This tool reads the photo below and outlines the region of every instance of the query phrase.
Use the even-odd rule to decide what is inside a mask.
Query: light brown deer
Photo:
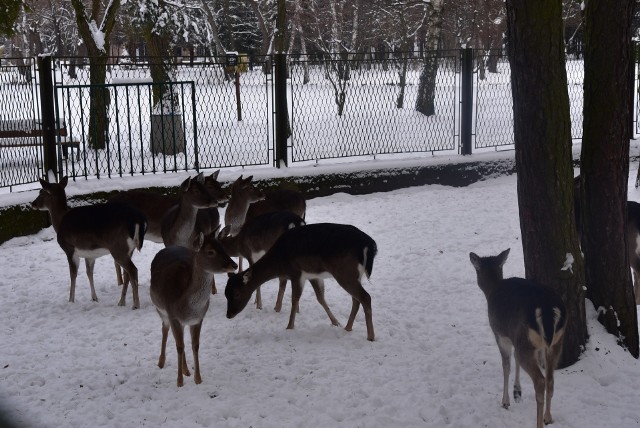
[[[209,307],[210,285],[215,272],[233,272],[237,267],[236,263],[227,255],[215,237],[217,230],[206,236],[200,232],[189,246],[169,246],[158,252],[152,261],[151,274],[150,297],[162,320],[162,334],[161,351],[158,363],[159,368],[164,368],[166,357],[165,351],[169,328],[171,330],[176,343],[178,371],[177,387],[183,386],[183,375],[190,376],[184,349],[184,327],[189,325],[194,362],[194,379],[196,384],[200,384],[202,380],[200,372],[198,352],[200,335],[203,319]]]
[[[263,193],[253,185],[252,181],[253,175],[246,178],[241,176],[231,185],[229,202],[225,212],[224,222],[226,226],[229,226],[229,232],[232,236],[238,234],[245,221],[248,209],[251,204],[264,198]]]
[[[503,377],[503,392],[502,405],[506,410],[510,405],[508,390],[511,354],[515,347],[515,378],[513,394],[516,402],[521,400],[521,388],[519,374],[520,365],[530,375],[534,385],[537,408],[537,428],[542,428],[544,424],[552,423],[550,405],[554,390],[554,371],[562,352],[563,337],[567,320],[567,313],[564,303],[556,293],[533,282],[522,278],[513,278],[503,279],[503,266],[509,254],[509,249],[493,257],[480,257],[474,253],[470,253],[470,260],[476,271],[478,285],[485,295],[488,306],[489,322],[499,348],[502,359]],[[541,366],[546,374],[541,373]]]
[[[65,188],[68,183],[68,177],[63,177],[59,183],[49,183],[41,179],[42,188],[38,196],[32,203],[32,208],[49,211],[53,227],[57,234],[58,243],[66,254],[69,265],[71,283],[69,301],[74,303],[76,281],[80,258],[84,258],[93,301],[98,301],[94,286],[93,273],[96,258],[110,254],[118,265],[124,269],[126,274],[118,306],[124,306],[129,279],[132,285],[133,301],[133,309],[139,308],[138,285],[138,271],[131,259],[134,248],[140,250],[143,244],[147,223],[143,213],[127,204],[116,202],[69,208],[66,197]]]
[[[350,332],[361,303],[364,310],[367,329],[367,339],[373,341],[375,337],[372,319],[371,298],[361,283],[362,274],[370,278],[377,249],[375,241],[355,226],[329,223],[320,223],[297,227],[289,230],[282,234],[266,254],[245,271],[235,274],[230,274],[225,291],[227,302],[227,318],[233,318],[244,309],[254,291],[266,281],[276,278],[286,278],[292,281],[292,308],[287,329],[293,329],[304,282],[309,279],[314,289],[317,299],[326,312],[333,325],[340,325],[331,312],[324,298],[324,285],[323,278],[332,277],[352,296],[352,309],[345,329]]]
[[[266,213],[250,219],[245,222],[237,235],[233,236],[229,234],[230,226],[225,226],[218,238],[225,249],[230,256],[238,256],[246,258],[251,266],[266,253],[283,233],[290,229],[304,225],[304,221],[296,214],[285,211],[275,211]],[[287,279],[281,277],[277,299],[274,311],[280,312]],[[256,288],[256,305],[258,309],[262,309],[262,303],[260,293],[260,287]]]

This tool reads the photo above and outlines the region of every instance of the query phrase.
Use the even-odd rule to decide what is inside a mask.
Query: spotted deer
[[[291,212],[283,211],[275,211],[260,215],[246,221],[237,235],[230,235],[230,226],[226,226],[220,233],[218,238],[229,255],[246,258],[251,266],[263,256],[283,233],[290,229],[304,225],[304,221],[297,215]],[[274,310],[280,312],[287,280],[286,278],[280,278],[279,292]],[[262,303],[259,286],[256,291],[256,305],[258,309],[262,309]]]
[[[190,376],[184,349],[184,327],[189,325],[194,363],[194,380],[197,385],[202,382],[198,357],[200,333],[204,316],[208,310],[210,297],[210,285],[215,272],[234,272],[238,265],[227,255],[215,237],[217,230],[205,236],[200,232],[189,246],[170,246],[158,251],[151,264],[150,298],[162,320],[162,335],[161,350],[158,366],[163,369],[166,359],[165,349],[170,328],[176,343],[178,372],[177,387],[183,386],[183,375]]]
[[[96,258],[110,254],[118,265],[122,267],[126,274],[118,306],[124,306],[129,281],[131,282],[133,298],[133,309],[139,308],[138,285],[138,271],[131,259],[134,249],[141,250],[143,244],[147,223],[143,213],[127,204],[115,202],[70,208],[67,203],[65,188],[68,183],[68,177],[63,177],[59,183],[49,183],[41,179],[40,183],[42,187],[38,196],[31,204],[34,209],[49,211],[53,227],[57,235],[57,240],[67,257],[71,279],[69,301],[74,303],[76,281],[80,258],[84,258],[93,302],[98,300],[94,285],[93,273]]]
[[[515,401],[519,402],[521,398],[521,389],[519,371],[521,366],[533,380],[537,407],[537,428],[542,428],[544,424],[552,423],[550,405],[554,390],[554,371],[562,352],[563,337],[567,320],[567,313],[564,303],[556,293],[533,282],[522,278],[513,278],[503,279],[503,266],[507,259],[510,250],[505,250],[497,256],[489,257],[480,257],[474,253],[470,253],[470,260],[476,271],[478,285],[485,295],[488,306],[489,323],[493,332],[501,354],[503,373],[503,392],[502,405],[506,410],[510,405],[508,390],[511,354],[515,348],[515,379],[513,393]]]
[[[340,325],[330,310],[324,298],[324,278],[333,277],[343,289],[352,296],[352,309],[345,329],[351,332],[359,306],[363,305],[367,330],[367,339],[371,341],[375,339],[372,317],[371,297],[361,284],[361,279],[364,274],[369,278],[372,272],[373,262],[377,252],[377,245],[371,237],[353,226],[329,223],[319,223],[292,228],[283,233],[265,255],[243,272],[230,274],[225,290],[227,301],[227,318],[233,318],[245,308],[253,292],[266,281],[276,278],[286,278],[291,280],[292,294],[292,305],[287,329],[293,329],[304,282],[310,280],[318,301],[324,309],[333,325]]]

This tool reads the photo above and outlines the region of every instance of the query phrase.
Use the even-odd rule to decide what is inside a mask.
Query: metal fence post
[[[276,167],[280,168],[280,161],[283,161],[286,167],[288,165],[287,150],[288,128],[288,113],[286,91],[287,79],[286,66],[286,55],[282,53],[278,53],[274,55],[275,59],[274,63],[275,67],[274,75],[275,107],[275,159]]]
[[[472,126],[473,104],[473,50],[470,48],[461,49],[461,126],[460,130],[461,138],[461,152],[464,156],[472,154]]]
[[[52,76],[53,72],[51,56],[39,56],[37,61],[40,87],[40,96],[41,116],[43,136],[42,135],[44,149],[43,158],[45,174],[48,178],[50,173],[57,177],[58,173],[56,150],[56,131],[53,80]]]

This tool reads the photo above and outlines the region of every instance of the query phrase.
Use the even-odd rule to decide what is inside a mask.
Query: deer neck
[[[272,279],[285,275],[285,272],[280,267],[281,260],[269,261],[270,257],[265,256],[260,259],[249,268],[246,272],[251,272],[251,276],[246,285],[253,291],[256,290],[259,286]]]
[[[200,264],[196,258],[193,263],[192,270],[191,280],[189,288],[191,292],[190,295],[194,296],[194,300],[199,301],[204,300],[208,300],[211,292],[211,286],[214,275],[213,272],[204,269]]]
[[[174,223],[176,225],[175,232],[176,236],[182,237],[181,241],[190,237],[195,227],[198,209],[189,204],[181,203],[178,206],[176,217]]]
[[[479,273],[477,280],[479,287],[483,292],[488,299],[495,291],[499,289],[503,281],[502,275],[497,276],[481,275]]]
[[[236,257],[240,255],[240,244],[241,240],[239,235],[229,235],[220,240],[220,242],[228,255],[232,257]]]
[[[62,220],[64,216],[70,209],[65,199],[65,201],[55,203],[48,209],[52,225],[57,234]]]
[[[238,196],[234,197],[232,196],[229,202],[229,204],[225,213],[225,224],[230,225],[231,229],[229,234],[233,235],[237,235],[239,232],[246,219],[247,212],[251,203],[244,198]]]

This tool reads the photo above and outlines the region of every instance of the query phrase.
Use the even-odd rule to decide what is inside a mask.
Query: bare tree
[[[583,139],[581,158],[581,172],[582,190],[580,196],[583,231],[583,250],[586,262],[587,295],[599,312],[599,319],[610,333],[615,334],[635,358],[639,356],[637,309],[633,294],[630,272],[626,230],[630,127],[631,121],[631,97],[633,78],[630,72],[631,54],[631,28],[634,0],[618,1],[616,7],[596,1],[587,1],[585,13],[585,58]]]
[[[90,93],[89,144],[93,149],[104,149],[106,145],[106,135],[108,126],[107,111],[109,100],[108,89],[99,86],[105,84],[110,43],[110,36],[116,22],[116,18],[120,5],[120,0],[112,0],[104,10],[99,0],[92,0],[90,10],[86,10],[82,0],[70,0],[75,12],[79,33],[86,48],[89,57],[90,73],[90,85],[97,85],[92,87]],[[104,12],[100,20],[100,12]]]
[[[425,27],[426,29],[426,41],[425,45],[426,49],[423,66],[419,79],[418,93],[416,101],[416,110],[427,116],[435,115],[435,92],[438,67],[438,57],[437,50],[443,23],[442,19],[444,8],[444,0],[433,0],[424,4],[427,10]]]
[[[561,0],[542,0],[535,2],[524,0],[507,0],[507,48],[511,69],[511,82],[513,98],[515,150],[520,221],[526,278],[553,290],[563,298],[568,312],[568,321],[564,338],[564,351],[559,366],[564,367],[577,361],[587,338],[584,298],[584,267],[577,233],[574,210],[573,174],[569,106],[561,14]]]

